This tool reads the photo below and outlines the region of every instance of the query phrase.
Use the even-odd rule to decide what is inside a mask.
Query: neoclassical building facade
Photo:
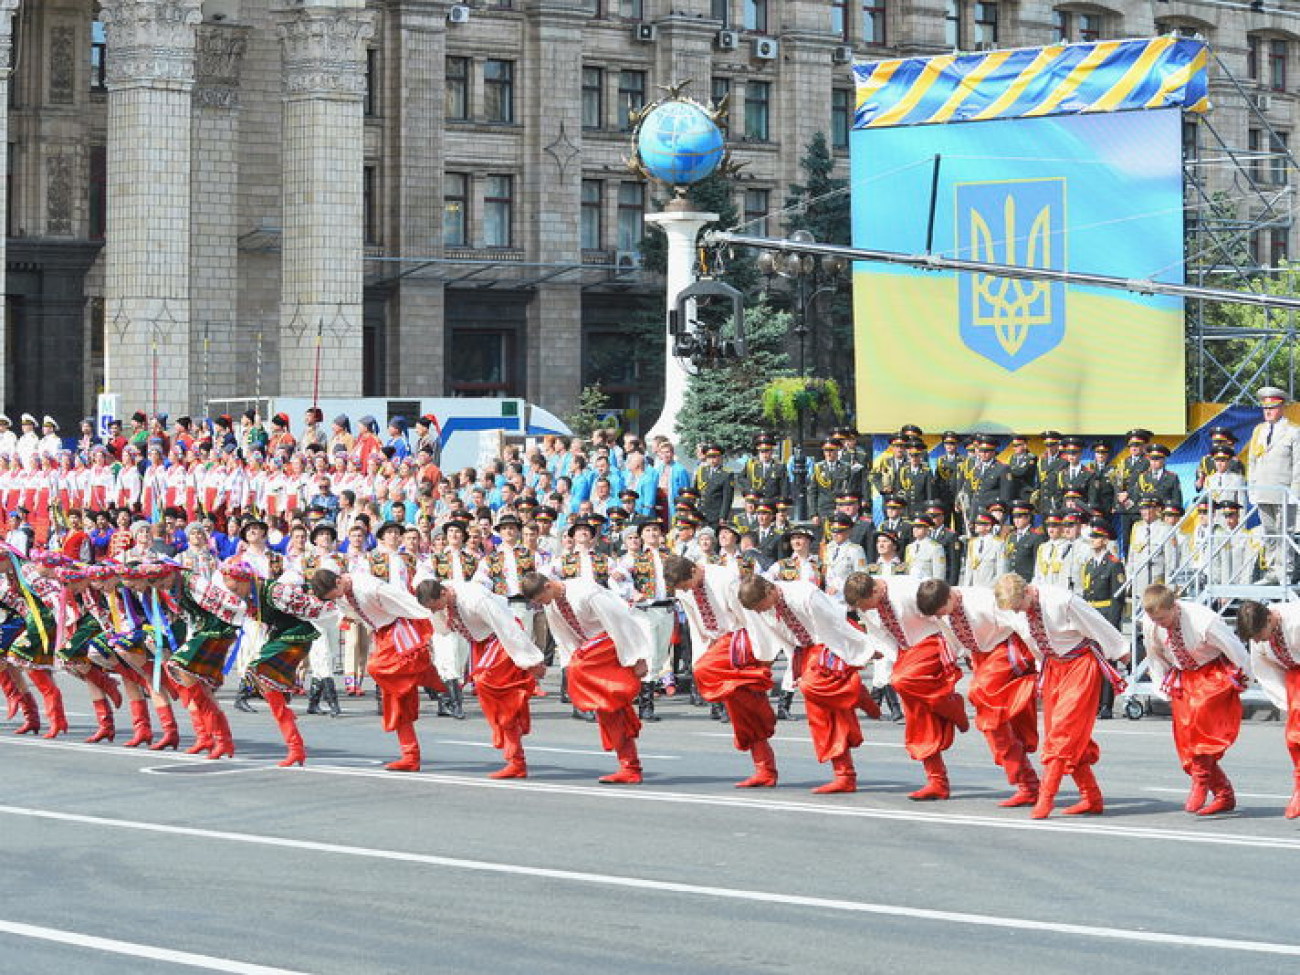
[[[853,59],[1150,34],[1174,29],[1205,35],[1243,89],[1215,69],[1215,126],[1269,187],[1285,185],[1300,69],[1300,14],[1270,0],[1257,11],[1217,0],[1111,0],[1106,4],[1020,0],[413,0],[0,0],[0,84],[5,90],[5,307],[0,394],[7,411],[50,412],[65,423],[89,412],[102,389],[120,393],[124,407],[198,413],[208,400],[251,395],[519,395],[563,414],[584,384],[600,379],[619,407],[636,408],[638,391],[624,325],[659,284],[638,268],[637,247],[657,192],[628,171],[628,114],[684,78],[699,99],[730,97],[732,153],[743,163],[735,204],[752,229],[780,233],[779,212],[813,133],[827,133],[846,175]],[[1261,263],[1288,255],[1291,227],[1277,221],[1251,241]]]

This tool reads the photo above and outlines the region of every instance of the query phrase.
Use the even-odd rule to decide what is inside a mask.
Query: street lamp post
[[[757,258],[759,269],[766,275],[776,274],[792,282],[797,315],[793,331],[798,343],[798,375],[801,380],[808,380],[806,348],[814,304],[820,295],[838,290],[837,280],[846,265],[842,258],[831,256],[819,259],[810,254],[764,251]],[[795,492],[795,519],[800,522],[808,520],[807,491],[809,463],[804,447],[805,433],[805,418],[802,398],[796,401],[796,437],[792,452],[792,469]],[[789,241],[801,244],[817,243],[815,237],[808,230],[797,230],[788,237]]]

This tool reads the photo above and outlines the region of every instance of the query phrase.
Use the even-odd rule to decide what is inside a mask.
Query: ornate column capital
[[[190,88],[194,81],[194,58],[196,43],[196,27],[202,21],[201,0],[101,0],[101,21],[105,24],[107,41],[112,53],[107,62],[107,85],[110,90],[137,86]]]
[[[245,26],[204,24],[197,30],[197,48],[195,102],[202,108],[236,109],[238,105],[242,61],[247,49],[249,28]]]
[[[323,98],[352,101],[364,99],[366,83],[366,42],[375,34],[374,15],[370,10],[341,6],[277,8],[278,30],[282,42],[284,93],[287,100]]]

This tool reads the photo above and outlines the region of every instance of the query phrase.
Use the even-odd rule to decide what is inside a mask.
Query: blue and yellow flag
[[[1035,48],[891,60],[854,66],[857,89],[854,129],[1179,107],[1194,112],[1208,111],[1207,49],[1204,42],[1170,35],[1151,39],[1102,41]]]

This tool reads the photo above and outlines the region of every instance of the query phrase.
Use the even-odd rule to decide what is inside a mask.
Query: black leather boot
[[[323,681],[313,678],[310,683],[309,698],[308,704],[306,710],[306,714],[322,714],[320,707],[323,693]]]
[[[778,705],[776,716],[778,720],[793,720],[793,716],[791,710],[793,702],[794,692],[782,692]]]
[[[234,704],[235,709],[245,713],[258,713],[256,709],[252,707],[250,701],[258,696],[257,688],[251,674],[246,673],[241,681]]]
[[[320,683],[324,702],[329,711],[330,717],[338,717],[342,714],[336,687],[333,677],[326,677]]]
[[[643,721],[654,722],[661,720],[655,713],[655,682],[642,682],[640,699],[639,716]]]
[[[568,694],[567,687],[567,667],[561,670],[560,693],[560,703],[565,704],[572,702]]]
[[[447,681],[450,702],[449,704],[451,716],[457,720],[464,720],[465,716],[463,705],[463,694],[461,681],[457,680]]]

